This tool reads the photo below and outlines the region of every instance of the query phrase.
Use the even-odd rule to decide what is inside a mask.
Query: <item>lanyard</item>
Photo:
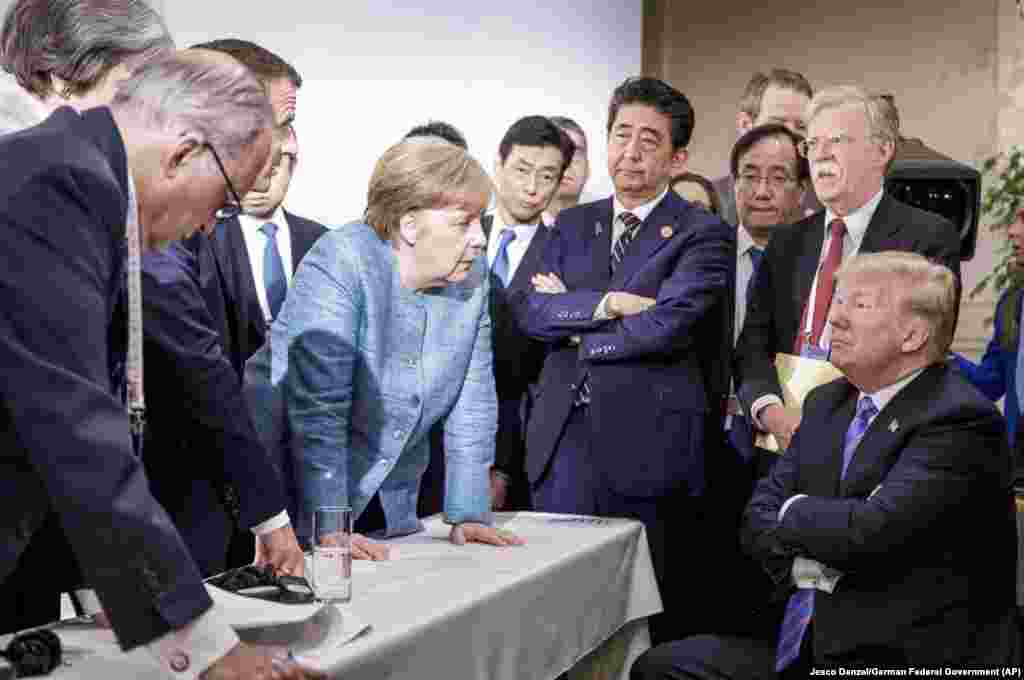
[[[141,240],[137,201],[133,182],[129,177],[129,205],[126,223],[126,235],[128,255],[126,268],[128,297],[128,351],[126,371],[127,387],[127,410],[130,421],[130,429],[136,455],[141,457],[145,422],[145,407],[143,385],[143,348],[141,282]]]

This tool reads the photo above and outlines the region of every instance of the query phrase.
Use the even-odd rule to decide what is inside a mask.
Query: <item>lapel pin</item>
[[[595,225],[595,236],[600,236],[603,231],[603,226],[600,222],[596,222]]]
[[[892,433],[896,433],[900,426],[898,420],[894,419],[890,423],[888,427],[889,431]]]
[[[671,238],[674,232],[671,226],[666,225],[661,227],[661,236],[665,239]]]

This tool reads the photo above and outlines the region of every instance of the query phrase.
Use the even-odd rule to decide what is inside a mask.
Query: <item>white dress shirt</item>
[[[528,248],[540,225],[536,223],[532,225],[515,225],[510,227],[504,223],[500,215],[499,211],[495,210],[492,214],[493,219],[488,241],[487,254],[488,266],[492,269],[498,253],[502,232],[506,229],[512,229],[517,237],[509,243],[506,248],[509,264],[508,281],[511,281]]]
[[[845,263],[857,254],[871,220],[885,194],[882,187],[863,205],[845,216],[839,216],[830,209],[826,209],[824,224],[824,240],[819,256],[818,266],[805,307],[808,311],[807,318],[803,319],[805,326],[798,330],[798,336],[810,333],[813,322],[813,311],[818,282],[818,276],[831,243],[830,223],[837,218],[842,219],[846,226],[841,263]],[[759,419],[760,412],[769,405],[784,403],[776,394],[766,394],[755,400],[751,407],[754,423],[759,429],[764,430]],[[827,352],[831,339],[831,324],[826,320],[818,345]]]
[[[643,223],[667,194],[668,187],[663,192],[651,200],[632,209],[625,208],[616,194],[613,198],[612,233],[612,252],[614,247],[626,230],[625,224],[618,218],[621,213],[628,211],[637,217]],[[607,309],[608,294],[607,292],[598,305],[593,316],[593,320],[603,320],[612,318]],[[642,223],[638,228],[638,232],[634,235],[634,239],[643,227]]]
[[[736,279],[734,320],[734,345],[740,335],[747,311],[748,304],[747,293],[749,283],[753,275],[753,261],[750,252],[752,248],[763,248],[755,243],[744,226],[740,225],[737,229],[737,246]]]
[[[269,221],[277,225],[276,240],[288,286],[290,287],[293,276],[292,251],[292,241],[290,237],[290,229],[282,208],[279,205],[272,215],[265,219],[243,214],[238,217],[246,245],[258,299],[266,321],[270,323],[272,319],[263,278],[265,269],[264,254],[268,238],[260,229]]]

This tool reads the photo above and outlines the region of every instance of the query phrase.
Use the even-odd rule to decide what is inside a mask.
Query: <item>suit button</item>
[[[178,651],[173,653],[169,660],[169,665],[172,670],[177,673],[182,673],[188,670],[190,666],[190,660],[188,655],[182,651]]]
[[[393,435],[395,440],[400,440],[402,439],[404,435],[404,431],[399,429],[394,431]]]
[[[413,358],[409,358],[406,362],[409,367],[416,367],[418,362],[417,363],[417,359]]]
[[[410,399],[411,404],[415,407],[419,405],[420,401],[420,399],[418,395],[413,395]]]

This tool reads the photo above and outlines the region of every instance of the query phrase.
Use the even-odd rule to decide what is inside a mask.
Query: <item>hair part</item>
[[[220,157],[236,159],[265,131],[269,132],[273,126],[273,113],[263,87],[249,69],[232,59],[209,59],[196,50],[171,54],[148,62],[119,84],[110,108],[116,113],[124,114],[178,138],[193,134],[201,143],[213,145]],[[211,172],[217,172],[213,159],[208,162]]]
[[[562,162],[559,171],[559,181],[572,160],[576,145],[564,130],[557,126],[549,117],[534,115],[521,118],[511,125],[499,143],[498,156],[501,164],[504,165],[514,146],[531,147],[553,147],[558,149],[562,156]]]
[[[21,86],[41,99],[53,93],[52,76],[65,81],[68,94],[81,95],[95,87],[116,66],[127,61],[143,62],[175,47],[174,43],[161,16],[143,0],[18,0],[8,8],[0,35],[0,57],[3,69],[14,75]]]
[[[404,138],[421,137],[429,136],[438,137],[448,142],[465,150],[468,150],[468,144],[463,134],[454,126],[444,121],[436,120],[431,120],[424,124],[418,125],[414,127],[406,134]]]
[[[674,151],[684,148],[690,143],[695,122],[695,115],[693,107],[685,95],[663,81],[655,78],[642,76],[628,78],[614,90],[609,106],[607,133],[610,135],[620,108],[627,105],[643,105],[651,107],[669,118],[672,147]]]
[[[777,123],[770,123],[753,127],[742,135],[735,144],[730,155],[730,168],[731,174],[734,179],[738,178],[740,162],[743,156],[762,140],[773,138],[777,139],[782,138],[792,146],[795,159],[795,167],[792,168],[798,181],[805,184],[810,180],[809,162],[799,152],[798,147],[802,137],[792,131],[784,125]]]
[[[206,49],[220,52],[230,55],[251,70],[259,80],[265,84],[285,77],[297,88],[301,88],[303,81],[301,76],[294,66],[275,53],[253,42],[237,38],[226,38],[193,45],[193,49]]]
[[[835,273],[835,280],[839,282],[850,277],[863,276],[873,280],[888,278],[901,282],[901,311],[924,320],[929,328],[927,351],[930,362],[940,361],[947,355],[953,340],[958,302],[955,276],[948,267],[931,261],[920,254],[901,251],[886,251],[856,255],[845,264]]]
[[[809,99],[813,97],[813,90],[809,82],[802,73],[784,68],[773,68],[768,73],[758,72],[754,73],[748,82],[740,101],[740,111],[750,116],[752,120],[756,120],[760,114],[764,95],[767,89],[771,86],[803,94]]]
[[[491,180],[482,166],[463,148],[437,136],[416,136],[406,138],[389,148],[376,163],[368,186],[367,203],[364,219],[384,241],[390,241],[397,233],[403,216],[418,210],[458,206],[472,213],[481,213],[490,202],[493,191]]]

